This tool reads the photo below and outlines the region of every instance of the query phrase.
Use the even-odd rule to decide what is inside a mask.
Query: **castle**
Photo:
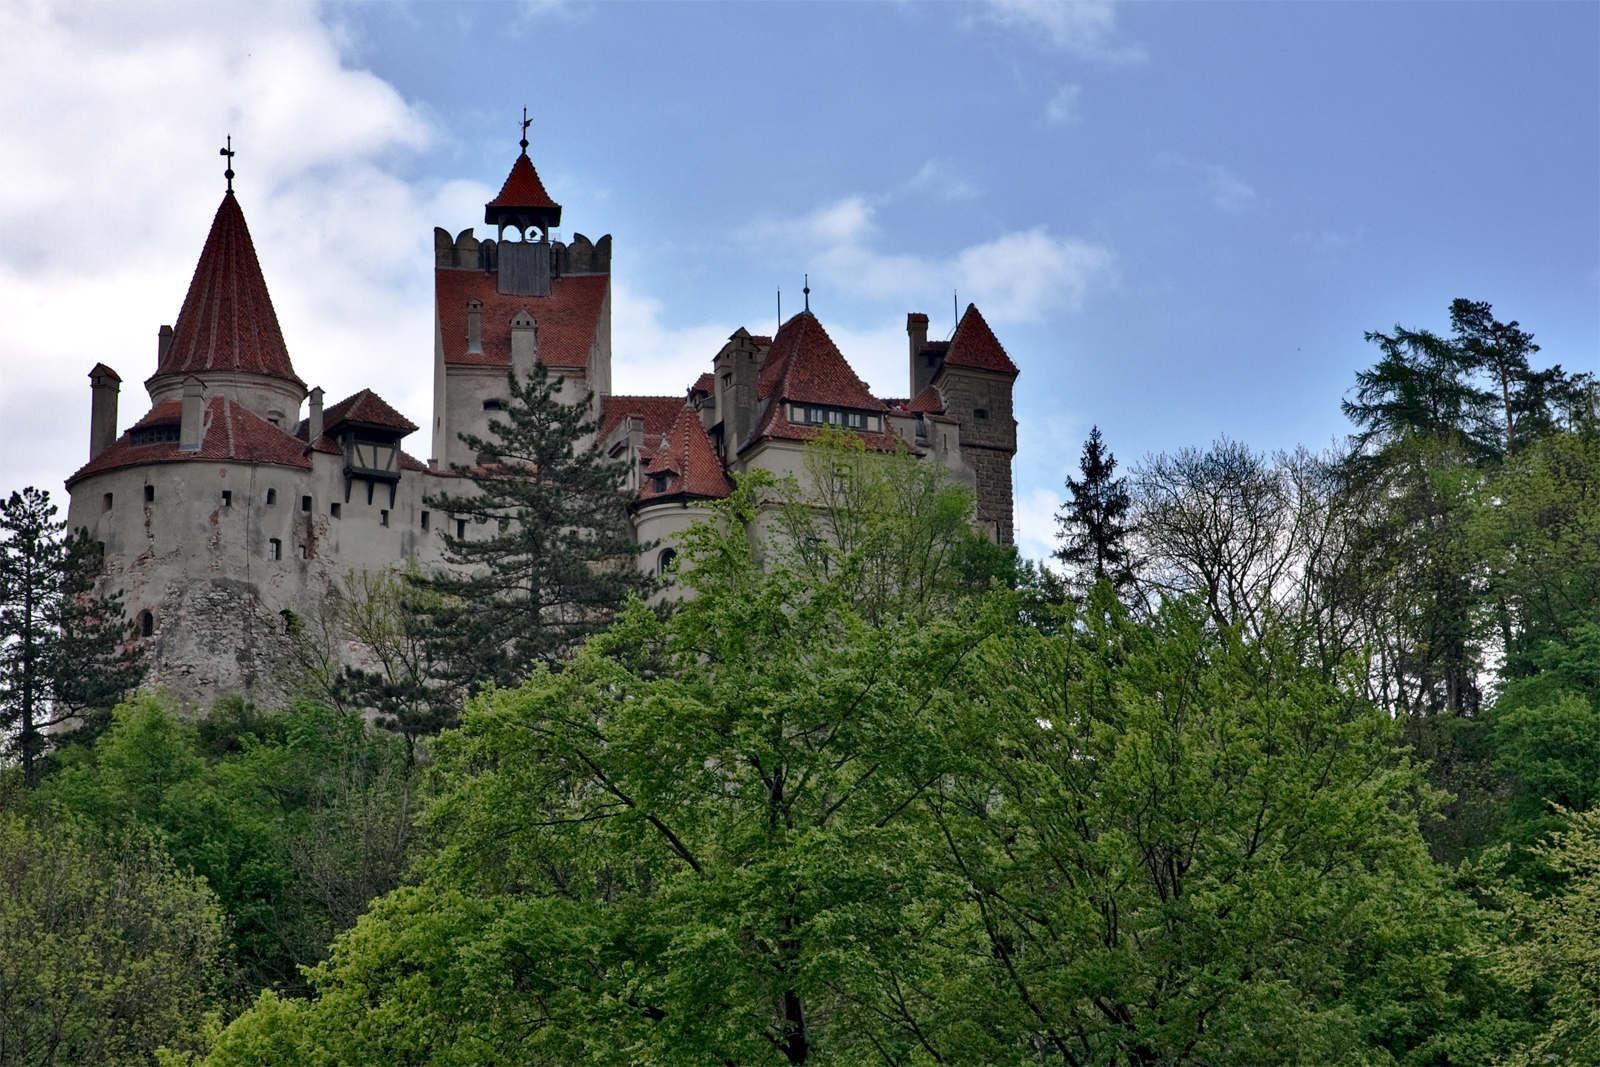
[[[969,306],[948,341],[928,341],[928,316],[908,314],[908,397],[882,400],[869,392],[808,307],[770,337],[735,331],[704,373],[679,396],[616,396],[611,383],[611,238],[552,240],[563,210],[546,192],[523,143],[503,187],[484,209],[493,238],[435,230],[434,403],[430,459],[420,462],[401,446],[418,428],[369,388],[331,405],[294,370],[231,178],[176,321],[158,331],[156,370],[145,382],[151,410],[118,435],[119,374],[102,362],[91,369],[90,461],[67,479],[69,530],[86,529],[104,548],[107,589],[122,589],[140,640],[148,641],[149,685],[165,687],[187,706],[206,706],[219,694],[249,694],[269,678],[282,615],[319,597],[351,570],[381,570],[410,560],[425,569],[445,564],[443,534],[489,537],[462,518],[431,512],[424,500],[443,490],[471,490],[452,469],[476,464],[459,435],[489,436],[488,421],[508,403],[507,371],[527,372],[537,360],[561,377],[564,399],[595,396],[599,448],[627,463],[634,529],[641,544],[659,544],[638,565],[652,571],[664,566],[679,535],[731,489],[730,476],[757,468],[803,476],[802,447],[823,426],[854,430],[876,449],[907,448],[975,489],[980,524],[1000,543],[1012,543],[1013,384],[1018,372],[975,306]]]

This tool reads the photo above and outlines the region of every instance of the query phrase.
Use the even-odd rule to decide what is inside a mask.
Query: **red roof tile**
[[[234,194],[228,192],[219,207],[176,322],[172,340],[158,368],[157,375],[203,373],[209,371],[242,371],[284,379],[304,386],[294,372],[245,220]]]
[[[660,436],[668,432],[686,405],[685,397],[637,396],[612,396],[601,397],[601,425],[596,439],[603,442],[626,417],[635,416],[643,419],[643,431],[647,438]]]
[[[529,158],[525,152],[517,157],[499,194],[484,206],[489,209],[560,208],[549,196]]]
[[[913,412],[940,412],[944,410],[944,405],[937,391],[933,386],[929,385],[920,393],[906,404],[905,410]]]
[[[181,421],[182,401],[171,401],[158,405],[115,443],[67,479],[68,486],[85,476],[108,470],[153,463],[200,461],[228,461],[271,464],[306,469],[311,465],[303,442],[227,397],[212,397],[205,405],[201,446],[197,451],[180,451],[178,442],[169,441],[142,445],[130,444],[132,430],[155,425],[169,425]]]
[[[609,290],[609,276],[601,274],[553,278],[551,297],[504,295],[497,293],[495,275],[487,272],[437,268],[435,275],[436,302],[446,363],[511,367],[510,320],[525,307],[538,324],[539,359],[551,368],[585,368],[599,327],[601,310]],[[481,333],[483,353],[467,353],[467,303],[475,299],[482,303]]]
[[[924,313],[911,312],[907,317],[908,323],[918,322],[923,323],[929,322],[929,316]]]
[[[884,410],[882,402],[873,396],[851,368],[814,315],[804,311],[783,325],[771,346],[759,377],[758,398],[773,396],[786,400],[869,410]]]
[[[401,430],[405,434],[416,431],[418,427],[399,413],[369,389],[364,389],[324,410],[323,426],[330,431],[345,422],[358,423]]]
[[[732,487],[696,413],[685,406],[669,430],[655,447],[647,450],[650,461],[647,474],[664,473],[670,476],[662,492],[655,492],[652,482],[646,481],[640,495],[641,502],[682,495],[702,498],[719,499],[730,495]]]
[[[946,365],[969,367],[1002,373],[1015,377],[1019,372],[973,303],[969,304],[952,337],[945,358]]]
[[[714,376],[708,372],[700,375],[689,391],[692,394],[697,392],[710,395],[714,394],[715,384]]]

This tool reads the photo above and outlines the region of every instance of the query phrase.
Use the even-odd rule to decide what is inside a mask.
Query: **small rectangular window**
[[[103,510],[108,511],[112,510],[113,506],[113,493],[105,493],[103,496]]]
[[[499,411],[503,410],[502,400],[494,399],[483,400],[483,410],[488,411]]]
[[[389,511],[386,509],[380,509],[380,525],[387,527],[389,524]]]
[[[310,544],[308,542],[301,545],[301,552],[300,554],[302,559],[310,559]]]
[[[144,486],[144,502],[149,503],[154,502],[155,498],[155,487],[148,484]]]
[[[420,512],[420,525],[422,530],[427,531],[429,528],[430,514],[426,509]]]
[[[273,488],[268,488],[266,496],[266,503],[268,506],[272,506],[276,504],[276,490]]]
[[[986,409],[979,408],[974,410],[974,417],[981,420],[986,420],[988,417],[988,413]]]
[[[231,507],[232,499],[232,494],[230,490],[223,490],[221,494],[222,504],[223,507]]]
[[[341,518],[341,504],[336,502],[330,505],[330,514],[332,518],[337,519]]]
[[[301,508],[302,512],[312,512],[312,497],[308,495],[304,495],[301,499]]]
[[[282,556],[282,544],[280,539],[274,538],[269,540],[269,545],[268,558],[271,560],[281,560]]]
[[[458,519],[456,523],[456,538],[459,540],[464,540],[466,536],[466,528],[467,524],[465,519]]]

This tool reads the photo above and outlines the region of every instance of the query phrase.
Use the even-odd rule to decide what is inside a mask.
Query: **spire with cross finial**
[[[227,192],[230,196],[233,192],[232,187],[232,181],[235,176],[235,172],[232,168],[231,161],[235,153],[231,148],[231,135],[228,135],[226,145],[223,149],[219,150],[219,154],[228,158],[227,168],[224,173],[227,181]]]
[[[809,295],[811,290],[809,288],[809,280],[808,274],[804,276],[805,280],[805,285],[803,292],[805,299],[805,307],[804,309],[806,313],[810,313],[809,304]]]
[[[523,107],[523,117],[521,125],[522,131],[522,136],[519,143],[523,154],[525,155],[529,144],[527,137],[527,132],[532,120],[528,118],[527,108]]]

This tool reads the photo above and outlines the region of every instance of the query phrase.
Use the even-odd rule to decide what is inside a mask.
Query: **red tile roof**
[[[538,323],[538,358],[551,368],[585,368],[599,325],[602,306],[609,290],[609,275],[584,275],[553,278],[551,297],[537,297],[498,294],[494,273],[452,269],[437,269],[435,275],[436,302],[446,363],[511,367],[510,320],[525,307]],[[483,353],[467,353],[467,303],[475,299],[482,303],[481,333]]]
[[[203,373],[209,371],[242,371],[279,378],[303,385],[293,369],[241,208],[230,191],[219,206],[176,323],[172,340],[158,368],[157,375]]]
[[[906,404],[905,410],[913,412],[940,412],[944,411],[944,405],[937,391],[934,386],[930,385]]]
[[[884,409],[882,402],[873,396],[851,368],[815,316],[804,311],[783,325],[773,342],[759,376],[758,398],[774,397],[785,400],[875,411]]]
[[[99,377],[108,377],[113,380],[120,382],[121,380],[120,375],[107,365],[101,362],[91,369],[88,376],[92,378]]]
[[[634,415],[643,419],[643,431],[647,439],[653,436],[657,438],[670,430],[679,415],[686,407],[685,397],[639,396],[612,396],[601,397],[601,425],[596,439],[603,442],[624,419]]]
[[[945,358],[945,365],[969,367],[1002,373],[1015,377],[1019,372],[973,303],[969,304],[952,337]]]
[[[697,392],[709,395],[714,393],[715,385],[715,381],[714,377],[711,373],[707,372],[701,374],[689,391],[691,394]]]
[[[907,315],[908,323],[918,322],[923,323],[929,322],[929,316],[924,313],[911,312]]]
[[[645,482],[640,494],[640,502],[682,495],[701,498],[720,499],[731,494],[732,486],[723,469],[721,462],[703,429],[699,417],[692,409],[684,407],[667,433],[651,448],[648,441],[644,453],[649,462],[647,474],[665,473],[670,476],[663,491],[656,493],[650,480]]]
[[[201,448],[195,451],[180,451],[178,442],[170,441],[139,445],[130,444],[131,431],[67,479],[67,486],[88,475],[108,470],[153,463],[200,461],[228,461],[270,464],[305,469],[310,467],[305,444],[265,419],[247,410],[228,397],[211,397],[204,409]],[[168,401],[153,408],[134,428],[181,423],[182,401]]]
[[[498,208],[515,210],[525,208],[560,208],[549,196],[529,158],[525,152],[517,157],[499,194],[484,206],[491,209]]]
[[[345,422],[358,423],[400,430],[405,434],[416,431],[418,427],[399,413],[369,389],[364,389],[324,410],[323,426],[330,431]]]

